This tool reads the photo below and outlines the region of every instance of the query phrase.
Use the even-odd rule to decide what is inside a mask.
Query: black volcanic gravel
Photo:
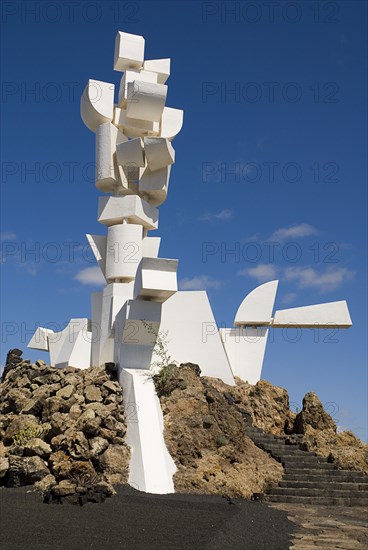
[[[285,550],[289,548],[293,526],[285,512],[268,507],[265,503],[235,500],[230,503],[220,496],[184,495],[154,495],[137,492],[129,486],[119,487],[117,496],[108,499],[102,504],[88,504],[82,507],[65,504],[44,504],[38,494],[29,492],[29,486],[13,489],[0,488],[0,547],[9,550],[83,550],[87,549],[96,550],[187,550]]]

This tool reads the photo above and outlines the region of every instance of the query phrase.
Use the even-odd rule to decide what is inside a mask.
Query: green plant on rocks
[[[33,439],[37,438],[41,438],[41,437],[43,433],[43,429],[38,427],[32,426],[28,426],[13,436],[13,443],[19,446],[23,446],[27,443]]]
[[[229,440],[223,435],[218,435],[215,440],[217,447],[221,447],[229,444]]]

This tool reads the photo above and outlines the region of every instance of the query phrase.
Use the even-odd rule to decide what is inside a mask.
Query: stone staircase
[[[282,463],[285,471],[284,475],[278,486],[268,489],[265,495],[265,500],[272,502],[285,503],[293,503],[351,506],[368,506],[368,477],[360,472],[348,470],[340,470],[326,459],[318,456],[312,452],[303,451],[299,445],[302,436],[295,435],[291,436],[276,436],[265,432],[259,428],[246,424],[246,433],[258,447],[267,452],[275,459]]]

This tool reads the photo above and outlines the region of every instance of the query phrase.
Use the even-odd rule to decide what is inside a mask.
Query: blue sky
[[[160,209],[161,257],[178,258],[181,289],[207,289],[218,324],[230,326],[242,298],[259,283],[279,277],[280,282],[276,305],[277,309],[343,299],[348,300],[354,328],[334,334],[328,331],[275,331],[266,351],[263,377],[288,389],[294,409],[299,406],[306,391],[314,390],[341,426],[367,440],[366,293],[366,56],[366,2],[271,2],[268,7],[262,2],[75,2],[2,2],[2,161],[1,228],[2,250],[2,364],[9,347],[21,347],[32,360],[44,353],[25,349],[36,324],[62,328],[71,317],[90,316],[89,293],[99,288],[97,271],[87,247],[85,233],[102,233],[96,218],[98,193],[93,184],[94,136],[82,123],[79,113],[79,99],[88,77],[119,84],[119,73],[112,70],[114,41],[117,30],[145,35],[147,58],[172,57],[172,68],[167,105],[185,110],[184,128],[174,142],[177,160],[172,172],[168,200]]]

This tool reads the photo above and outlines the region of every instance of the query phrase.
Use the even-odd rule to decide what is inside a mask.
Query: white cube
[[[127,115],[128,117],[147,121],[159,122],[161,118],[164,108],[167,95],[167,86],[162,84],[144,82],[142,81],[135,81],[128,84]]]
[[[149,204],[140,197],[136,195],[120,197],[109,196],[99,197],[98,210],[98,221],[103,224],[109,227],[113,225],[121,224],[125,220],[137,225],[141,225],[150,230],[157,229],[158,225],[158,209]]]
[[[117,160],[120,165],[124,167],[126,166],[133,167],[145,167],[145,161],[143,147],[143,140],[140,138],[136,138],[125,142],[117,144],[116,149]]]
[[[143,67],[145,42],[143,36],[135,35],[119,31],[116,37],[115,42],[114,65],[114,70],[119,71],[124,71],[127,69],[139,69]]]
[[[127,117],[127,111],[119,108],[115,106],[114,119],[114,123],[127,137],[131,138],[147,136],[158,136],[160,129],[160,123],[151,121],[140,120]]]
[[[171,165],[166,167],[152,172],[147,166],[143,172],[139,181],[139,193],[146,201],[155,206],[162,204],[166,200],[168,189]]]
[[[173,147],[169,141],[165,138],[153,137],[144,137],[144,148],[147,162],[150,170],[153,171],[163,168],[174,163],[175,161],[175,151]]]
[[[158,82],[158,76],[155,72],[134,70],[126,70],[123,75],[120,82],[118,102],[119,107],[122,107],[126,105],[126,101],[128,97],[128,83],[135,81],[142,81],[156,83]]]
[[[171,61],[170,58],[149,60],[144,61],[143,67],[145,71],[151,71],[157,73],[158,78],[157,82],[161,84],[165,84],[170,75],[170,65]]]

